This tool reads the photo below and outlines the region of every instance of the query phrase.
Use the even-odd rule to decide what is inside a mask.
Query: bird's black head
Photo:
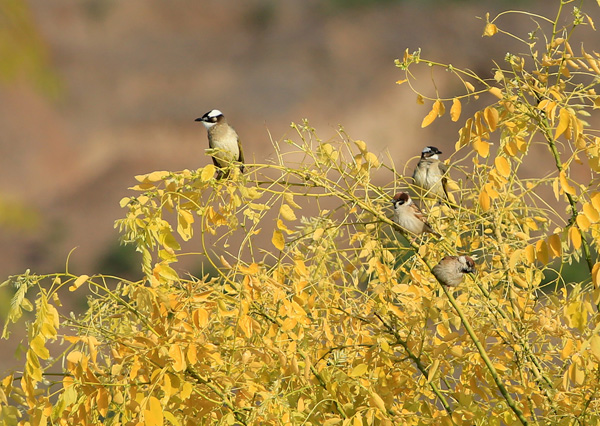
[[[437,155],[442,153],[439,149],[433,146],[426,146],[423,150],[421,154],[421,158],[437,158]]]
[[[216,109],[213,109],[205,114],[201,117],[196,119],[195,121],[199,121],[205,123],[209,123],[216,124],[216,123],[224,118],[222,112]]]

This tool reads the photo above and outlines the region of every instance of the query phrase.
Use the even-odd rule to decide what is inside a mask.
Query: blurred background
[[[446,153],[452,152],[461,122],[453,123],[446,116],[423,130],[420,125],[432,104],[418,105],[410,87],[394,83],[405,76],[393,63],[406,51],[421,49],[423,57],[473,70],[483,77],[492,77],[493,60],[502,65],[506,51],[526,53],[525,46],[508,37],[481,38],[487,11],[492,16],[507,9],[523,9],[553,18],[557,13],[559,0],[504,1],[366,0],[204,0],[193,2],[178,0],[0,0],[0,171],[0,280],[29,268],[38,274],[63,271],[70,251],[69,270],[75,274],[94,273],[138,274],[137,255],[120,247],[114,221],[124,214],[118,203],[134,183],[133,176],[157,170],[197,169],[211,162],[204,152],[207,142],[205,129],[193,120],[213,108],[221,109],[241,136],[247,161],[263,162],[273,154],[268,132],[277,140],[293,136],[289,124],[307,118],[322,139],[334,138],[340,124],[352,138],[365,140],[373,153],[389,151],[397,166],[419,155],[424,145],[434,145]],[[499,27],[524,37],[537,26],[530,17],[511,15],[497,22]],[[442,96],[464,93],[457,81],[442,73],[435,76]],[[599,7],[595,0],[583,0],[583,9],[600,25]],[[433,97],[430,71],[425,68],[417,78]],[[4,320],[10,293],[3,289],[0,316]],[[598,51],[597,34],[587,30],[591,50]],[[12,359],[14,351],[3,351],[5,359]]]

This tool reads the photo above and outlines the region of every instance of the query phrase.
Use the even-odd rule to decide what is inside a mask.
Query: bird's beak
[[[203,119],[202,118],[198,118],[193,121],[203,121]]]

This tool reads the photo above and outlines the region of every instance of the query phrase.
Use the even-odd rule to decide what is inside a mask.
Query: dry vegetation
[[[33,310],[36,319],[27,325],[29,339],[23,371],[3,378],[0,389],[0,423],[9,425],[74,424],[136,425],[261,424],[283,425],[462,424],[597,424],[600,414],[598,402],[600,349],[598,306],[600,302],[600,263],[596,258],[600,241],[600,194],[598,187],[600,136],[585,120],[600,107],[600,97],[594,92],[600,77],[600,54],[569,43],[576,31],[593,31],[593,21],[576,8],[571,26],[559,28],[557,24],[568,6],[564,2],[556,19],[530,16],[538,26],[522,41],[530,54],[509,54],[489,82],[468,71],[426,60],[420,52],[408,53],[396,65],[407,74],[400,82],[411,83],[411,70],[420,66],[445,69],[465,84],[463,94],[449,96],[417,94],[432,109],[422,122],[425,127],[448,110],[452,121],[465,120],[451,160],[455,209],[420,202],[441,237],[405,238],[390,226],[390,199],[397,189],[412,187],[400,166],[340,131],[337,140],[322,141],[307,121],[293,125],[297,137],[273,144],[277,160],[272,164],[248,164],[249,173],[216,182],[212,165],[194,171],[156,172],[137,177],[136,194],[121,201],[127,215],[117,223],[125,241],[142,253],[142,279],[133,282],[100,274],[92,276],[63,273],[41,276],[26,274],[9,279],[18,289],[11,305],[10,324],[19,321],[24,310]],[[478,273],[454,291],[440,285],[429,272],[442,256],[455,253],[476,256]],[[552,174],[521,180],[517,171],[528,162],[531,144],[546,144],[556,164]],[[62,313],[60,302],[64,290],[75,291],[82,287],[90,288],[89,309],[81,318]],[[195,278],[176,268],[181,256],[194,256],[213,272]],[[573,283],[563,272],[563,266],[575,262],[585,269],[584,279]],[[540,186],[552,187],[556,201],[566,208],[567,217],[539,195]],[[501,37],[503,15],[486,23],[484,35]],[[466,100],[484,104],[473,116],[462,118],[461,107]],[[589,181],[577,182],[569,173],[574,165],[588,169]],[[385,188],[372,183],[373,173],[387,173],[391,181]],[[260,233],[272,235],[270,246],[257,246],[253,237]],[[185,241],[201,240],[202,251],[187,252]],[[319,207],[319,215],[302,217],[303,206]],[[557,278],[543,278],[551,270]]]

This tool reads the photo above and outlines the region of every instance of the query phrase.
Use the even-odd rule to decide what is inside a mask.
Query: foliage
[[[586,122],[600,105],[595,89],[600,77],[600,55],[572,51],[573,30],[592,21],[577,8],[570,26],[559,28],[564,1],[554,21],[529,14],[538,26],[526,41],[530,54],[509,54],[490,82],[470,72],[424,59],[420,52],[408,53],[398,63],[412,85],[416,66],[446,69],[464,84],[465,94],[446,98],[418,94],[418,100],[433,105],[422,126],[443,115],[449,103],[451,120],[459,121],[465,100],[486,103],[463,123],[452,159],[455,207],[428,206],[429,219],[443,239],[403,237],[394,230],[388,217],[391,195],[412,184],[391,161],[369,151],[366,142],[350,139],[341,128],[336,140],[322,141],[307,121],[292,125],[297,137],[273,145],[276,153],[274,164],[253,164],[249,174],[216,182],[212,164],[195,171],[155,172],[137,177],[136,195],[121,201],[128,214],[117,223],[125,241],[141,252],[143,278],[134,282],[104,275],[26,274],[10,279],[17,289],[8,322],[17,322],[24,310],[35,311],[35,320],[30,324],[24,371],[4,377],[0,388],[1,424],[202,425],[206,424],[407,425],[594,424],[599,421],[600,347],[598,306],[600,302],[600,263],[594,257],[600,243],[599,132]],[[429,271],[445,254],[476,255],[478,274],[453,292],[439,285]],[[92,291],[87,313],[79,317],[60,314],[60,295],[65,287],[74,292],[84,285]],[[581,260],[588,272],[582,282],[571,282],[561,273],[563,266]],[[178,265],[190,259],[210,265],[215,275],[190,276]],[[532,151],[536,144],[547,146],[554,171],[544,173]],[[486,23],[484,36],[499,34],[502,15]],[[522,179],[517,172],[530,165],[536,176]],[[544,273],[555,269],[558,278],[543,282]],[[543,187],[551,188],[555,201],[543,198]],[[381,187],[379,177],[393,181]]]

